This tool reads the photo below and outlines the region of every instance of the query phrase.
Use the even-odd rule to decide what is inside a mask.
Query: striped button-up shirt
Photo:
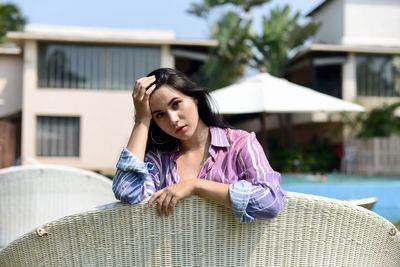
[[[280,174],[272,169],[261,146],[253,133],[235,129],[210,127],[211,139],[211,144],[209,148],[209,157],[201,167],[198,178],[229,184],[229,194],[234,215],[240,222],[252,222],[255,218],[264,219],[275,217],[283,208],[285,193],[280,184]],[[168,186],[179,182],[176,160],[179,156],[179,151],[148,151],[145,156],[144,162],[135,157],[128,149],[124,148],[117,164],[117,170],[113,182],[113,190],[117,199],[132,204],[137,203],[152,195],[156,191]]]

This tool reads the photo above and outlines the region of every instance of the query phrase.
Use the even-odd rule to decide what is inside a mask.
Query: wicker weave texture
[[[96,173],[68,167],[49,165],[36,165],[34,166],[21,166],[8,168],[0,170],[0,248],[5,246],[10,242],[20,236],[43,224],[68,215],[94,208],[94,207],[116,201],[111,189],[111,180],[103,176]]]
[[[390,222],[372,212],[357,206],[326,198],[293,193],[289,193],[284,211],[277,217],[268,221],[258,221],[248,224],[238,224],[233,217],[230,210],[197,197],[191,197],[180,202],[174,215],[167,217],[157,217],[154,208],[145,209],[144,204],[131,206],[118,203],[105,206],[99,209],[63,218],[43,226],[41,230],[48,234],[41,236],[34,232],[28,234],[13,242],[0,253],[0,266],[308,266],[373,266],[400,267],[400,234]]]

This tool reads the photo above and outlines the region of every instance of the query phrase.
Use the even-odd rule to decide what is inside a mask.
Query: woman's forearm
[[[194,193],[204,198],[212,200],[229,208],[231,208],[231,203],[229,193],[229,184],[225,184],[208,180],[200,179],[196,179]]]
[[[136,121],[131,134],[127,145],[127,149],[138,158],[138,159],[143,161],[146,149],[149,127],[151,119],[143,119],[139,121]]]

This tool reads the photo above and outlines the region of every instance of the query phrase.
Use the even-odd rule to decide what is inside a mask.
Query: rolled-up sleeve
[[[127,149],[123,148],[116,166],[117,170],[113,180],[112,189],[115,195],[115,197],[123,202],[131,204],[135,204],[140,202],[154,193],[159,187],[159,172],[157,166],[155,163],[155,155],[151,155],[146,154],[145,162],[140,160]]]
[[[238,169],[241,174],[238,181],[230,185],[230,197],[234,214],[242,222],[250,222],[256,219],[269,219],[277,216],[283,208],[284,200],[286,194],[281,186],[280,181],[281,177],[279,173],[273,170],[270,165],[261,146],[257,140],[254,133],[251,133],[245,141],[238,154],[238,158],[237,163]]]
[[[252,184],[249,182],[244,180],[240,180],[230,185],[229,190],[230,198],[233,212],[236,218],[241,222],[250,222],[254,220],[254,217],[246,213],[246,211],[250,198],[250,197],[252,190]]]

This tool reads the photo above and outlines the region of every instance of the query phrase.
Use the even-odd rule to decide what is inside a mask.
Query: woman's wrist
[[[141,117],[135,116],[134,122],[135,120],[135,125],[139,124],[150,125],[151,119],[151,117]]]
[[[229,184],[225,184],[213,181],[201,179],[194,179],[193,186],[193,194],[198,195],[205,198],[210,199],[224,205],[226,207],[230,208],[231,206],[229,194]]]
[[[192,182],[193,189],[192,193],[195,195],[199,195],[201,190],[201,185],[202,179],[195,178],[194,180],[193,178],[193,184]]]

